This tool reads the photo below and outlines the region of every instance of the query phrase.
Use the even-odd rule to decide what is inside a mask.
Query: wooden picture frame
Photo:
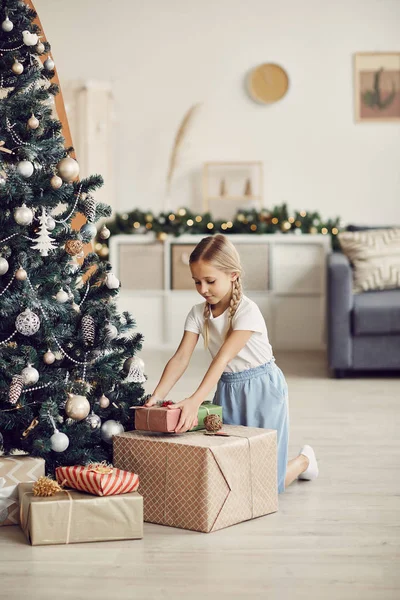
[[[355,122],[400,122],[400,52],[367,52],[354,54],[354,88]]]

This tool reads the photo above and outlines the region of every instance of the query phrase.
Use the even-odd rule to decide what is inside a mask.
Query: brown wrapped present
[[[45,473],[45,462],[42,458],[38,458],[24,455],[13,455],[11,456],[0,456],[0,526],[9,525],[18,525],[20,521],[19,516],[18,484],[22,482],[34,482]]]
[[[151,433],[127,432],[113,438],[114,466],[138,473],[141,481],[141,493],[144,498],[144,521],[204,532],[210,532],[278,510],[276,431],[227,425],[222,429],[229,435],[225,437],[206,435],[201,431],[172,436]]]
[[[27,538],[32,545],[45,545],[132,539],[139,539],[143,537],[143,499],[141,495],[135,492],[114,496],[95,496],[73,490],[65,490],[49,497],[34,496],[32,490],[32,484],[19,484],[19,494],[21,517],[21,526]]]

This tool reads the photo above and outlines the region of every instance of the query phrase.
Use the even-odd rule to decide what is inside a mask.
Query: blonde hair
[[[236,271],[237,275],[236,280],[232,282],[232,291],[229,308],[228,319],[228,327],[225,336],[225,340],[232,330],[232,320],[238,307],[243,295],[241,280],[243,272],[239,255],[234,245],[222,233],[217,235],[205,237],[199,242],[192,252],[189,259],[189,264],[195,263],[201,260],[209,263],[217,269],[229,274]],[[204,326],[203,335],[205,348],[208,348],[209,340],[209,320],[211,308],[208,302],[205,302],[204,311]]]

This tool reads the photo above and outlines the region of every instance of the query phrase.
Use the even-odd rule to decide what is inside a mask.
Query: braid
[[[232,320],[235,314],[239,304],[242,298],[243,294],[241,282],[239,277],[233,282],[232,290],[232,294],[230,302],[228,317],[228,327],[226,337],[229,335],[232,330]]]
[[[204,346],[206,350],[208,348],[209,340],[209,325],[210,305],[206,302],[205,302],[203,314],[204,318],[204,328],[203,330]]]

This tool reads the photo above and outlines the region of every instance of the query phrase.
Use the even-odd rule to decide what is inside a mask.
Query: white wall
[[[323,217],[340,215],[344,222],[387,224],[400,222],[400,123],[354,124],[352,53],[364,51],[400,51],[400,0],[245,0],[67,0],[34,0],[52,48],[62,83],[79,79],[112,80],[115,97],[115,154],[117,209],[121,211],[137,207],[160,211],[165,201],[165,183],[169,154],[178,125],[186,110],[197,101],[203,103],[185,144],[172,190],[172,207],[195,205],[200,190],[199,175],[202,163],[208,160],[263,160],[265,176],[265,205],[286,202],[294,209],[319,210]],[[269,107],[257,105],[248,98],[244,90],[244,79],[248,70],[263,62],[278,62],[288,71],[291,89],[283,101]]]

